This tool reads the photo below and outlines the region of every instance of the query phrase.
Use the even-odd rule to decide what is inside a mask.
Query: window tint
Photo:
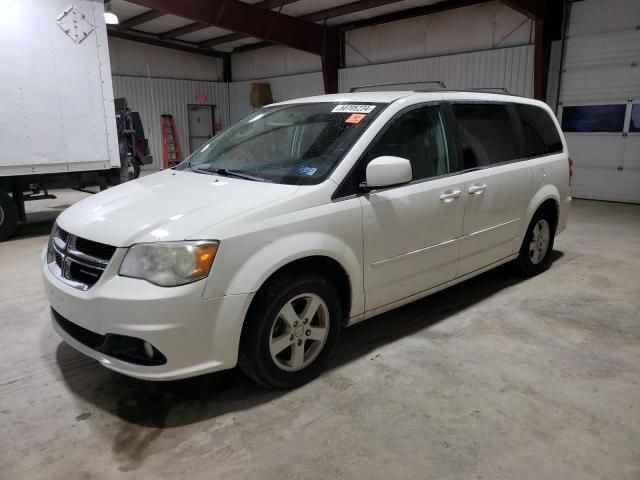
[[[440,114],[439,107],[431,106],[418,108],[403,114],[395,120],[369,152],[367,156],[369,161],[381,156],[395,156],[405,158],[411,162],[414,180],[432,177],[449,173],[449,162],[446,139]]]
[[[538,156],[552,153],[561,152],[563,148],[561,139],[555,124],[547,112],[541,108],[532,105],[516,104],[515,108],[521,120],[523,130],[525,145],[524,157],[529,157]]]
[[[632,106],[630,126],[629,131],[632,132],[640,132],[640,104],[634,104]]]
[[[622,132],[624,125],[624,121],[626,109],[626,105],[592,105],[590,106],[569,106],[563,108],[562,119],[562,130],[565,132]]]
[[[476,103],[472,104],[452,104],[457,123],[462,151],[462,169],[469,169],[512,160],[519,158],[518,139],[510,117],[507,105],[499,104],[487,104]]]

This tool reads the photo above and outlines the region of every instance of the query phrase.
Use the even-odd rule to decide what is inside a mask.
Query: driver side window
[[[413,180],[420,180],[450,173],[449,164],[449,158],[445,133],[439,107],[435,106],[426,106],[413,109],[392,120],[392,124],[375,143],[369,152],[367,162],[381,156],[394,156],[408,159],[412,165]]]

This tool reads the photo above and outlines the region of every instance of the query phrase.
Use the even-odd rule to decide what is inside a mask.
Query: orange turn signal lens
[[[195,265],[193,274],[198,276],[203,275],[207,275],[210,269],[217,252],[219,244],[217,243],[208,243],[206,244],[195,245],[193,253],[195,258]]]

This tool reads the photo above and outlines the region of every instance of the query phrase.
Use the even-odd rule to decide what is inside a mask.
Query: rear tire
[[[3,241],[9,238],[16,230],[18,222],[18,209],[12,198],[4,191],[0,190],[0,241]]]
[[[523,240],[519,255],[515,263],[522,274],[530,276],[536,275],[546,270],[550,266],[556,227],[555,217],[547,210],[537,211],[530,223]]]
[[[258,293],[246,318],[242,336],[238,364],[243,372],[258,383],[270,389],[287,389],[305,384],[320,374],[324,365],[336,346],[342,326],[342,316],[340,300],[333,284],[321,276],[310,274],[284,274],[268,282]]]

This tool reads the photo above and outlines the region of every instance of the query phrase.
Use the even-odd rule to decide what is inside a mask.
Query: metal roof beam
[[[225,53],[216,50],[200,48],[196,43],[186,42],[180,42],[168,40],[163,40],[152,34],[146,34],[142,32],[131,30],[122,31],[116,28],[109,26],[107,32],[109,36],[151,45],[192,53],[218,58],[225,59]]]
[[[133,3],[157,10],[166,14],[171,14],[228,30],[242,33],[249,36],[255,37],[315,54],[322,55],[324,30],[323,26],[279,13],[237,0],[214,1],[206,0],[182,0],[178,2],[171,0],[129,0]]]
[[[445,0],[437,3],[421,6],[381,15],[361,20],[351,22],[347,22],[337,26],[342,30],[349,30],[371,26],[428,15],[444,12],[450,10],[486,3],[491,0]]]
[[[427,15],[489,2],[491,0],[447,0],[437,3],[393,12],[361,20],[343,23],[334,27],[342,31],[350,30],[383,24],[406,19]],[[243,45],[234,49],[234,52],[250,51],[272,45],[272,43],[266,42],[259,42],[259,43]],[[227,38],[228,40],[218,43],[224,43],[246,37],[241,36],[231,39],[231,35],[223,37],[218,37],[218,39]],[[334,7],[338,9],[343,7]]]
[[[295,18],[311,22],[316,22],[326,20],[340,16],[346,15],[377,7],[382,6],[400,1],[401,0],[360,0],[343,5],[303,15]],[[237,33],[216,37],[200,42],[200,46],[207,47],[218,45],[248,38],[250,36]]]
[[[210,27],[209,24],[198,22],[196,22],[191,24],[165,32],[160,35],[161,38],[174,38],[206,28]],[[253,6],[262,8],[271,9],[281,7],[287,4],[294,3],[301,0],[264,0],[260,2],[252,4]]]
[[[541,20],[544,18],[545,10],[545,0],[500,0],[501,2],[522,14],[536,20]]]
[[[169,39],[174,38],[191,33],[210,27],[210,25],[205,23],[199,22],[195,22],[190,24],[161,33],[159,36],[162,39]]]
[[[152,9],[146,12],[123,21],[118,24],[117,28],[121,30],[126,30],[130,28],[155,19],[165,15],[164,13]]]

